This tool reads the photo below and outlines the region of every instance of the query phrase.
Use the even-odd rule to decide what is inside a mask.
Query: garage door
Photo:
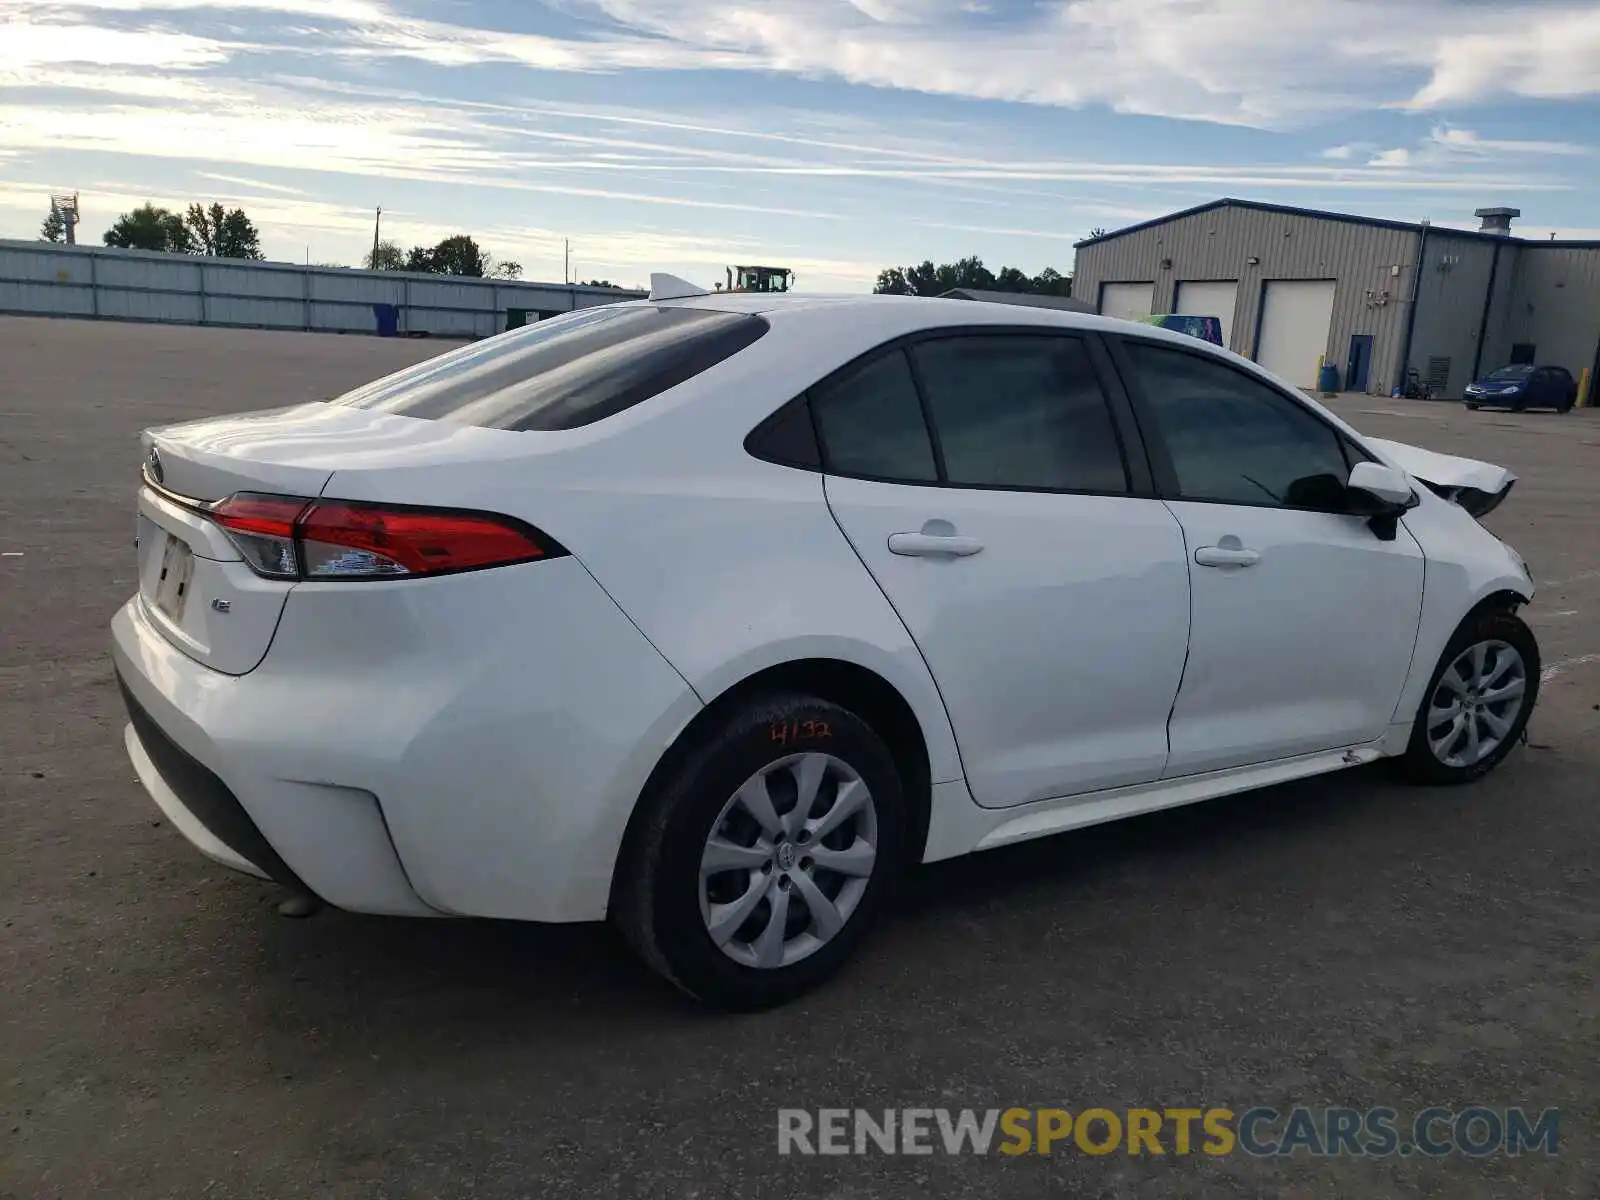
[[[1221,321],[1223,344],[1231,347],[1231,336],[1237,288],[1237,280],[1222,281],[1180,281],[1177,287],[1175,314],[1189,316],[1215,316]]]
[[[1305,388],[1316,387],[1319,357],[1326,353],[1334,299],[1335,283],[1330,280],[1267,281],[1262,311],[1262,324],[1258,339],[1256,361],[1289,382]]]
[[[1126,319],[1140,319],[1151,315],[1153,299],[1153,282],[1131,283],[1105,283],[1101,290],[1100,309],[1101,315]]]

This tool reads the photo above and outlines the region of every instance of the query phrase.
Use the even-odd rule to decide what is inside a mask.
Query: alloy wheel
[[[1497,751],[1509,737],[1526,701],[1528,680],[1526,666],[1520,652],[1503,640],[1489,640],[1476,643],[1463,650],[1442,673],[1429,700],[1426,739],[1435,758],[1449,768],[1473,767]]]

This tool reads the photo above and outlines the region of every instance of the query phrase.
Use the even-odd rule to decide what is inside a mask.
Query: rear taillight
[[[209,506],[208,512],[212,520],[222,527],[247,563],[257,574],[277,579],[297,579],[300,573],[294,542],[296,520],[310,506],[310,501],[298,498],[241,493],[228,497]]]
[[[252,570],[263,577],[294,580],[364,580],[424,577],[534,561],[566,554],[563,548],[522,521],[494,514],[238,493],[202,509],[225,532]]]

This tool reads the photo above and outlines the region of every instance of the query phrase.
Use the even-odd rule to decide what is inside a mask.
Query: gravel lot
[[[645,973],[606,929],[387,920],[331,912],[306,922],[275,915],[276,890],[206,863],[160,820],[125,763],[105,625],[134,586],[132,492],[141,426],[324,396],[441,350],[440,343],[0,318],[0,782],[0,1197],[502,1197],[582,1195],[800,1197],[1123,1195],[1593,1197],[1600,1174],[1600,875],[1600,412],[1511,415],[1352,395],[1337,406],[1363,430],[1512,465],[1523,480],[1490,525],[1520,546],[1542,587],[1529,616],[1543,642],[1547,680],[1528,746],[1485,784],[1454,791],[1407,790],[1368,770],[1211,803],[924,870],[865,959],[823,992],[781,1012],[733,1019],[703,1015]],[[1087,1156],[779,1158],[775,1136],[778,1107],[1285,1106],[1561,1108],[1558,1156],[1352,1159]]]

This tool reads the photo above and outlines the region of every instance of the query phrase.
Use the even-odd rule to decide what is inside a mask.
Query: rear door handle
[[[1196,549],[1194,559],[1197,564],[1210,567],[1246,567],[1255,565],[1260,561],[1261,555],[1259,551],[1241,547],[1213,546],[1205,546]]]
[[[888,536],[888,549],[895,555],[931,557],[942,556],[963,557],[976,554],[983,549],[983,543],[975,538],[952,534],[946,535],[917,532],[898,532]]]

